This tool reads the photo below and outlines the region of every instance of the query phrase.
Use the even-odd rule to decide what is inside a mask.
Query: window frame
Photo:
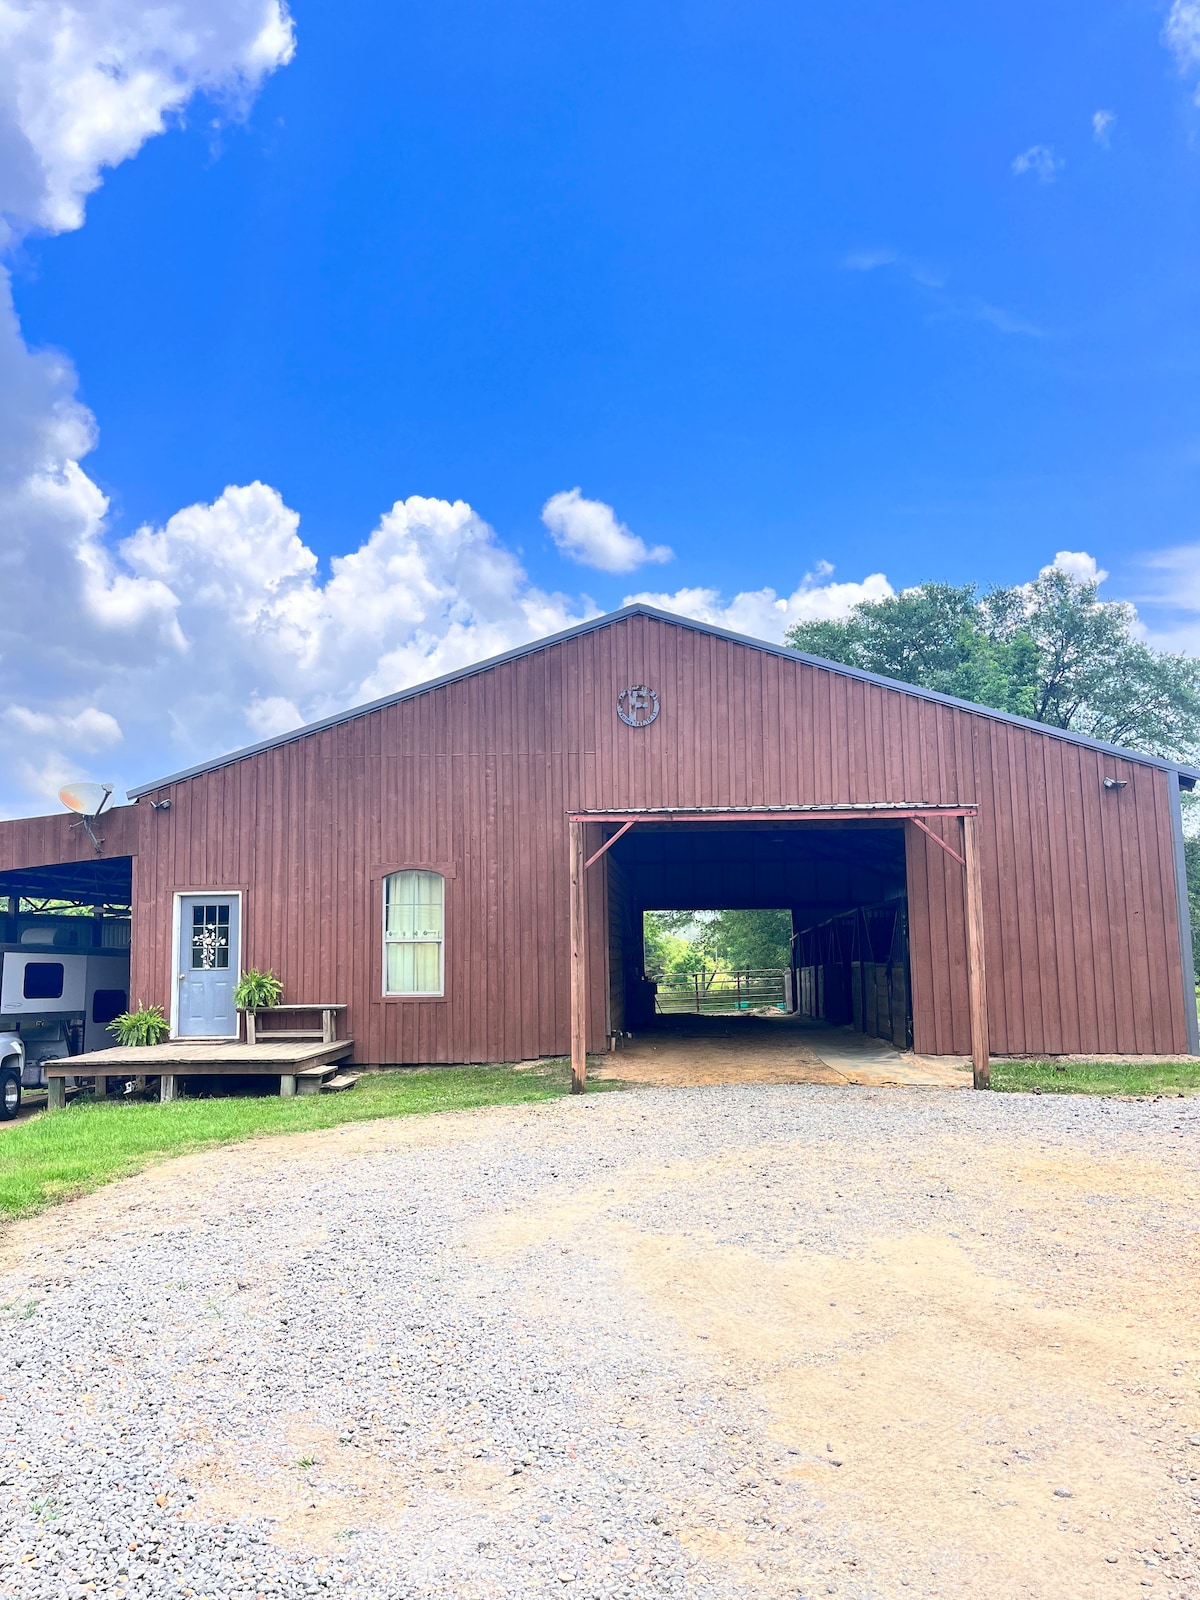
[[[454,868],[438,863],[407,862],[379,869],[375,876],[378,882],[377,901],[381,961],[380,972],[381,988],[379,998],[385,1002],[444,1002],[446,998],[446,948],[448,933],[449,884],[456,875]],[[441,934],[438,940],[389,938],[387,926],[389,880],[407,872],[419,872],[439,877],[442,883]],[[393,991],[388,988],[388,951],[391,944],[430,944],[436,942],[438,946],[439,962],[439,988],[435,990],[419,990]]]

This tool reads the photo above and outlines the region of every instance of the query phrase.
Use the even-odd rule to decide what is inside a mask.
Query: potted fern
[[[252,967],[244,973],[235,988],[234,1001],[236,1008],[244,1011],[268,1009],[280,1003],[283,992],[283,984],[272,970],[262,971]]]
[[[272,970],[263,971],[252,967],[243,974],[234,991],[234,1003],[237,1010],[244,1013],[246,1018],[246,1035],[248,1043],[256,1043],[255,1017],[258,1011],[272,1008],[280,1002],[283,992],[283,983]]]
[[[143,1047],[156,1045],[164,1041],[170,1034],[170,1025],[159,1005],[145,1005],[139,1001],[136,1008],[120,1014],[108,1024],[108,1031],[113,1033],[119,1045],[125,1047]]]

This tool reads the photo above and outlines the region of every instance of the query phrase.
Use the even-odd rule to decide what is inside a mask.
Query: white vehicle
[[[23,1089],[46,1087],[44,1064],[113,1044],[108,1024],[128,1008],[129,957],[127,951],[71,949],[73,928],[61,929],[26,929],[19,944],[0,945],[0,1120],[12,1120],[19,1111]]]

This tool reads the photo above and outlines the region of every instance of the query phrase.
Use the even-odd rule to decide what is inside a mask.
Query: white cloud
[[[1051,149],[1045,145],[1035,144],[1017,156],[1010,165],[1014,175],[1033,174],[1041,183],[1046,184],[1053,182],[1057,173],[1066,163],[1060,158],[1056,157]]]
[[[929,321],[940,322],[959,320],[981,322],[1003,334],[1043,338],[1043,330],[1026,318],[971,295],[956,294],[949,289],[946,276],[935,269],[889,249],[853,251],[842,259],[842,264],[847,270],[864,273],[893,272],[917,285],[929,309]]]
[[[95,420],[76,398],[74,369],[62,354],[28,349],[21,336],[7,274],[0,268],[0,589],[7,609],[0,641],[0,717],[11,745],[0,809],[27,809],[33,795],[42,805],[63,780],[86,774],[90,757],[122,736],[113,708],[124,689],[165,651],[180,658],[187,646],[176,617],[180,599],[153,575],[136,575],[113,557],[105,543],[106,498],[78,463],[95,444]],[[99,185],[103,169],[124,160],[175,117],[198,89],[223,96],[236,113],[269,72],[291,57],[292,25],[282,0],[175,0],[154,7],[137,0],[0,0],[0,248],[34,231],[60,232],[82,224],[86,196]]]
[[[1116,119],[1115,113],[1109,110],[1099,109],[1093,115],[1091,121],[1094,140],[1104,148],[1109,148],[1111,141],[1111,131]]]
[[[1136,595],[1147,640],[1158,648],[1200,655],[1200,543],[1173,547],[1153,552],[1137,563],[1148,575],[1142,592]]]
[[[1145,558],[1144,565],[1159,577],[1152,596],[1161,602],[1168,601],[1179,608],[1200,614],[1200,543],[1174,547],[1156,552]]]
[[[141,0],[0,0],[0,214],[15,234],[35,227],[58,233],[81,226],[86,197],[100,184],[102,169],[122,163],[165,127],[199,89],[220,94],[237,105],[246,103],[266,75],[290,59],[294,48],[293,25],[282,0],[176,0],[156,7]]]
[[[283,696],[275,695],[260,697],[255,689],[245,712],[245,720],[256,741],[269,739],[290,731],[304,724],[306,718],[293,701]]]
[[[57,713],[37,710],[17,703],[0,712],[0,728],[5,736],[7,781],[19,791],[49,799],[56,796],[58,789],[84,771],[89,757],[120,744],[124,733],[113,715],[89,705],[76,712],[62,711]]]
[[[946,315],[983,322],[1000,333],[1035,338],[1045,338],[1044,330],[1029,319],[982,300],[972,298],[961,301],[947,310]]]
[[[41,810],[62,810],[56,799],[59,789],[80,777],[80,767],[74,759],[53,747],[20,747],[16,753],[15,766],[10,781],[14,781],[20,793],[42,798]],[[4,811],[1,815],[23,815],[23,810]]]
[[[1200,68],[1200,0],[1174,0],[1163,30],[1163,39],[1175,56],[1181,72],[1188,73]]]
[[[859,250],[851,252],[843,258],[842,264],[847,270],[868,273],[891,268],[924,288],[935,290],[945,285],[945,275],[937,269],[889,248]]]
[[[617,518],[612,507],[602,502],[583,498],[579,487],[550,496],[542,510],[542,519],[560,550],[573,560],[605,572],[624,573],[646,563],[664,563],[673,559],[673,551],[665,545],[649,547]]]
[[[830,582],[833,567],[822,561],[812,573],[807,573],[792,594],[782,597],[772,588],[741,592],[727,600],[717,589],[700,587],[684,588],[671,593],[644,592],[626,597],[626,604],[640,601],[694,619],[777,643],[782,642],[786,630],[798,622],[842,619],[860,602],[889,598],[895,591],[882,573],[871,574],[861,582]]]
[[[844,257],[843,264],[847,269],[853,271],[870,272],[886,267],[898,265],[902,262],[897,252],[891,249],[867,249],[851,252]]]
[[[1100,568],[1094,557],[1085,552],[1058,551],[1053,562],[1040,570],[1040,576],[1045,576],[1056,570],[1063,572],[1076,581],[1083,583],[1103,583],[1110,574],[1105,570]]]
[[[75,714],[64,712],[55,714],[34,710],[24,705],[12,705],[2,714],[16,735],[65,739],[85,750],[100,750],[119,743],[123,736],[120,725],[112,715],[93,706],[86,706]]]
[[[103,704],[120,706],[127,748],[121,765],[130,782],[278,733],[470,663],[596,614],[592,602],[544,593],[530,584],[518,560],[499,545],[492,529],[465,503],[415,497],[395,504],[360,548],[333,560],[329,577],[321,581],[316,557],[299,536],[299,518],[269,485],[229,487],[212,503],[185,507],[159,528],[142,527],[100,562],[89,526],[77,524],[75,551],[27,552],[26,599],[43,619],[57,611],[54,638],[69,635],[75,644],[66,660],[34,630],[19,627],[4,676],[20,685],[23,701],[8,717],[28,747],[95,749],[102,730],[121,737],[115,718],[96,707],[70,716],[55,707],[84,678]]]

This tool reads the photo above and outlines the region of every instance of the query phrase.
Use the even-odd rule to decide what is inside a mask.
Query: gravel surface
[[[86,1596],[588,1597],[1045,1596],[1200,1596],[1200,1370],[1195,1318],[1199,1103],[767,1086],[660,1090],[344,1128],[184,1158],[9,1230],[0,1244],[0,1591],[23,1600]]]

